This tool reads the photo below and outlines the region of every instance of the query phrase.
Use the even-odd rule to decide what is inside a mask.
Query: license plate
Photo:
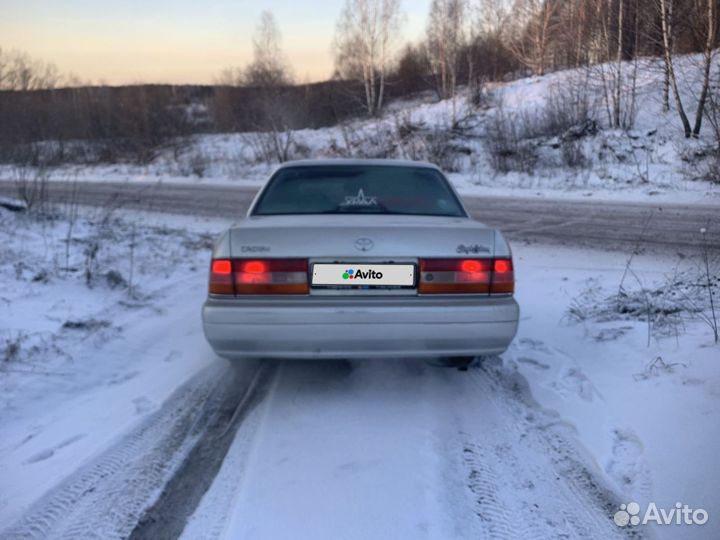
[[[389,286],[412,287],[415,282],[415,265],[411,264],[313,264],[312,286]]]

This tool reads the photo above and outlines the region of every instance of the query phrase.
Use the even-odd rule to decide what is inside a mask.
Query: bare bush
[[[196,147],[188,152],[187,154],[181,155],[176,158],[179,173],[184,176],[196,176],[203,179],[210,164],[210,159],[201,148]]]
[[[5,339],[3,357],[6,362],[10,362],[19,359],[23,343],[27,339],[27,335],[23,332],[18,332],[13,337],[12,332],[9,337]]]
[[[435,128],[431,129],[419,128],[410,124],[401,124],[396,126],[397,145],[397,151],[400,157],[417,161],[426,161],[432,163],[449,172],[459,172],[461,168],[461,162],[463,157],[471,153],[470,149],[452,139],[452,133],[444,128]]]
[[[581,139],[597,134],[598,126],[595,120],[595,108],[586,85],[571,84],[562,91],[556,87],[552,89],[543,107],[536,109],[526,109],[510,113],[506,112],[502,103],[498,103],[495,114],[491,119],[485,133],[484,144],[495,170],[503,173],[514,171],[529,173],[534,171],[539,159],[537,146],[545,139],[556,139],[553,147],[561,149],[563,163],[573,168],[582,168],[587,166],[589,162],[584,152]]]
[[[675,287],[685,285],[682,281],[669,281],[654,288],[647,287],[636,274],[630,273],[638,279],[636,288],[624,288],[611,295],[604,294],[596,287],[588,287],[572,302],[566,313],[567,320],[574,322],[592,321],[607,322],[619,320],[645,322],[648,329],[648,346],[652,336],[659,337],[676,334],[682,323],[681,315],[690,311],[683,307],[682,297]]]
[[[109,288],[113,289],[120,288],[124,288],[128,287],[128,283],[121,273],[116,270],[109,270],[104,275],[106,282]]]
[[[519,125],[516,115],[509,115],[505,113],[503,107],[499,106],[489,123],[483,143],[487,152],[490,157],[493,168],[498,172],[504,173],[515,171],[530,173],[534,171],[538,160],[537,147],[532,141],[525,140],[523,130]]]
[[[437,165],[442,169],[449,172],[459,172],[461,169],[462,158],[473,153],[469,148],[457,142],[448,139],[448,135],[446,131],[437,129],[427,133],[424,139],[425,143],[425,160]]]
[[[23,91],[41,89],[53,89],[62,79],[58,70],[54,64],[32,58],[26,53],[18,50],[4,51],[0,47],[0,90],[18,90]]]
[[[684,327],[686,319],[694,319],[705,323],[716,332],[717,324],[713,299],[720,290],[720,279],[714,278],[717,273],[719,260],[708,258],[706,268],[704,259],[698,268],[691,268],[684,271],[676,271],[654,286],[647,285],[631,267],[632,256],[627,264],[626,277],[633,278],[625,285],[621,285],[614,294],[604,293],[596,283],[590,283],[582,293],[573,300],[566,313],[566,318],[573,322],[593,321],[606,322],[621,320],[645,322],[648,329],[648,346],[652,337],[677,336]]]
[[[713,141],[718,149],[720,149],[720,80],[715,79],[712,82],[708,90],[706,101],[704,105],[703,112],[704,117],[707,121],[711,128]]]
[[[494,93],[487,85],[485,80],[481,78],[477,78],[471,85],[468,100],[469,104],[476,110],[487,110],[497,103],[496,97]]]
[[[561,89],[557,87],[552,88],[543,107],[532,110],[527,109],[517,115],[516,120],[519,124],[519,136],[524,139],[531,139],[545,137],[561,137],[569,139],[576,139],[597,133],[597,124],[595,118],[595,108],[590,99],[587,89],[570,84],[567,88]]]
[[[712,143],[703,148],[694,150],[698,159],[695,166],[697,175],[700,179],[714,183],[720,184],[720,80],[713,80],[709,88],[703,110],[704,117],[710,126],[712,135]]]
[[[720,185],[720,150],[714,147],[706,150],[697,162],[693,163],[693,172],[695,173],[695,177],[701,180]]]
[[[92,288],[99,266],[97,258],[100,247],[99,241],[96,238],[89,241],[84,250],[85,261],[84,268],[84,273],[85,283],[88,288]]]
[[[269,164],[276,163],[282,163],[297,158],[307,157],[308,150],[307,146],[297,141],[293,130],[276,131],[272,130],[246,133],[242,135],[242,139],[252,150],[256,162]]]
[[[660,356],[656,356],[655,358],[646,364],[641,372],[633,374],[633,378],[638,381],[648,380],[662,375],[663,374],[668,374],[673,373],[676,366],[681,365],[688,368],[687,364],[676,363],[668,363]]]
[[[47,208],[47,190],[48,176],[47,171],[44,167],[20,166],[13,168],[15,185],[18,197],[24,202],[27,209],[41,214],[45,212]]]
[[[354,130],[346,123],[342,123],[338,125],[341,136],[341,140],[332,139],[328,149],[331,155],[346,158],[353,156],[354,149],[358,142],[359,138]]]
[[[719,330],[714,297],[714,288],[720,288],[720,279],[718,271],[718,260],[711,260],[710,250],[707,244],[706,234],[708,229],[704,227],[699,231],[703,238],[702,249],[702,261],[704,268],[704,276],[706,281],[709,310],[709,314],[703,313],[702,318],[713,331],[715,344],[719,342]]]
[[[390,126],[384,123],[378,123],[371,127],[370,132],[365,132],[363,138],[356,139],[351,157],[356,157],[372,159],[384,159],[396,157],[398,149],[398,139],[395,130]]]
[[[582,142],[577,140],[567,140],[562,143],[561,148],[563,163],[570,168],[577,169],[589,167],[589,161],[583,149]]]

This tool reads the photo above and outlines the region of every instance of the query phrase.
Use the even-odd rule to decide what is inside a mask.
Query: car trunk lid
[[[457,256],[490,257],[494,255],[494,230],[468,218],[395,215],[303,215],[251,217],[238,223],[230,231],[230,256],[235,257],[285,257],[320,258],[344,260],[389,258],[446,257]]]

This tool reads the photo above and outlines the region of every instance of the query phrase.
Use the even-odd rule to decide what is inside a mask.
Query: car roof
[[[293,167],[305,167],[310,166],[314,167],[333,166],[379,166],[424,168],[440,170],[437,166],[431,163],[427,162],[408,160],[386,159],[358,159],[335,158],[331,159],[310,159],[290,161],[284,163],[279,166],[277,170]]]

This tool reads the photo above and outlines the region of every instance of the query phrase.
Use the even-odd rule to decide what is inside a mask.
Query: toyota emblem
[[[355,241],[354,245],[357,249],[364,252],[368,251],[372,249],[374,245],[374,243],[371,239],[367,238],[360,238]]]

